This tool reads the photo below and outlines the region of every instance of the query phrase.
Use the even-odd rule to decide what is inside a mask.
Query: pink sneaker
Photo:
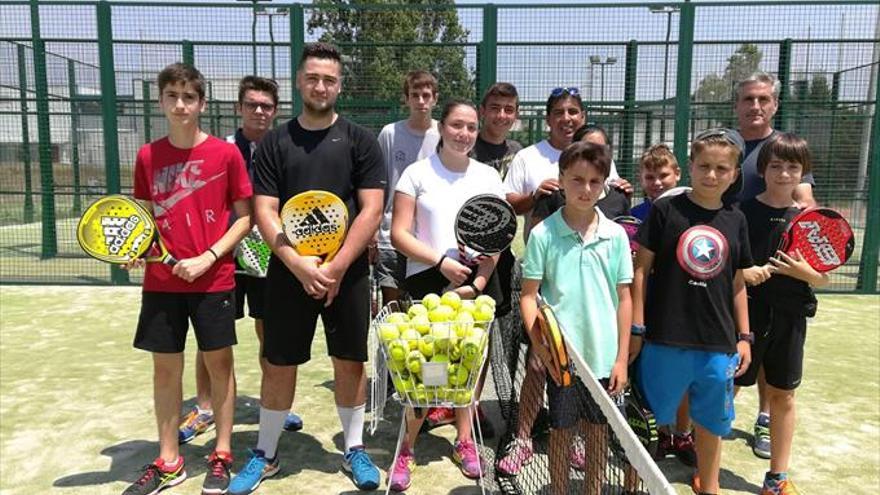
[[[396,462],[392,470],[390,477],[390,489],[398,492],[402,492],[408,489],[411,484],[411,474],[415,467],[415,461],[413,453],[406,445],[402,446]]]
[[[573,440],[570,451],[570,466],[576,470],[582,472],[585,470],[586,456],[584,441],[580,436],[576,436]]]
[[[455,423],[455,413],[453,409],[448,407],[439,407],[437,408],[430,408],[427,414],[426,423],[430,429],[443,425]]]
[[[533,460],[534,454],[531,441],[517,438],[505,456],[499,460],[496,466],[497,471],[503,474],[512,476],[518,474],[522,468]]]
[[[483,471],[483,462],[478,453],[476,447],[470,439],[455,442],[453,460],[459,467],[464,476],[471,479],[476,479],[480,478]]]

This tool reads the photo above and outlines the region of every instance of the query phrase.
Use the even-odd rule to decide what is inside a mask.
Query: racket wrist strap
[[[217,254],[213,249],[213,248],[210,247],[206,250],[209,252],[213,255],[215,261],[219,260],[219,256]]]

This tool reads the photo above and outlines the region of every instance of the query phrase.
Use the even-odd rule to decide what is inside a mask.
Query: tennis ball
[[[481,359],[481,342],[473,337],[468,337],[461,342],[461,362],[472,369],[474,368],[470,365]]]
[[[399,312],[395,312],[389,314],[386,318],[385,322],[395,324],[401,333],[405,331],[409,326],[409,316],[405,313]]]
[[[425,356],[421,352],[417,350],[412,350],[407,356],[406,361],[406,365],[411,374],[417,375],[421,373],[422,364],[426,361]]]
[[[448,381],[451,386],[456,387],[462,386],[466,385],[468,377],[469,372],[467,368],[463,366],[458,364],[453,363],[448,366]]]
[[[456,313],[454,309],[446,305],[441,305],[429,311],[428,316],[430,321],[435,323],[439,322],[443,322],[450,321],[454,317]]]
[[[410,350],[414,349],[417,345],[415,341],[418,341],[422,335],[414,328],[408,328],[400,334],[402,339],[408,342]]]
[[[421,304],[417,303],[414,304],[408,309],[407,314],[411,321],[415,316],[420,315],[428,315],[428,308]]]
[[[418,346],[421,353],[427,358],[432,357],[435,351],[434,344],[434,338],[430,335],[423,335],[419,342]]]
[[[425,385],[420,383],[415,388],[414,395],[413,393],[414,401],[417,402],[423,403],[427,402],[428,394]]]
[[[396,326],[392,324],[386,323],[382,323],[379,327],[379,331],[380,339],[383,343],[387,343],[395,339],[399,338],[400,333]]]
[[[429,311],[437,307],[441,304],[441,300],[440,296],[434,293],[429,293],[423,297],[421,304]]]
[[[458,311],[459,314],[464,313],[462,312],[473,314],[477,306],[474,300],[465,299],[461,301],[461,306]]]
[[[472,392],[468,390],[460,390],[455,392],[455,396],[454,403],[457,405],[466,405],[471,402]]]
[[[496,305],[496,301],[492,297],[488,295],[483,294],[478,296],[474,301],[475,305],[478,306],[482,304],[489,304],[494,309]]]
[[[464,312],[460,312],[456,317],[453,326],[455,330],[456,334],[459,338],[464,338],[470,333],[474,326],[474,317],[470,313]]]
[[[472,328],[467,336],[472,338],[476,341],[480,343],[482,349],[486,335],[486,330],[480,327],[476,326]]]
[[[451,340],[449,351],[449,358],[451,362],[460,362],[461,358],[461,354],[460,347],[457,341],[453,342]]]
[[[475,321],[480,322],[487,322],[491,320],[494,316],[495,310],[494,305],[487,304],[478,304],[476,309],[473,315]]]
[[[448,349],[451,335],[452,335],[451,325],[444,323],[435,323],[431,331],[431,335],[434,339],[435,352],[444,352]]]
[[[404,362],[409,351],[409,347],[406,341],[401,339],[396,339],[389,342],[388,346],[388,350],[389,356],[392,361],[400,362]]]
[[[431,362],[436,362],[434,363],[443,362],[447,363],[449,362],[449,358],[447,354],[439,353],[435,353],[431,359]]]
[[[453,291],[449,291],[444,293],[441,297],[441,304],[448,306],[457,311],[461,306],[461,298],[458,293]]]
[[[421,335],[425,335],[429,333],[431,329],[431,323],[428,317],[426,312],[426,314],[419,314],[415,316],[411,319],[410,323],[415,330]]]

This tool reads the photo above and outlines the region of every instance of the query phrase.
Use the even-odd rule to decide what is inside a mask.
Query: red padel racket
[[[828,272],[846,263],[854,251],[855,239],[850,225],[837,211],[827,208],[812,208],[803,211],[794,217],[789,224],[780,242],[779,250],[791,256],[798,250],[806,261],[818,272]]]
[[[638,218],[631,216],[618,216],[612,220],[623,227],[629,239],[630,248],[632,253],[636,253],[638,251],[639,245],[636,240],[639,228],[642,222]]]

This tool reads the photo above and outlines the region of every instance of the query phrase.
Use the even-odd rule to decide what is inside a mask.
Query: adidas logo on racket
[[[338,232],[339,226],[331,222],[322,212],[319,207],[315,207],[298,223],[293,235],[300,236],[306,236],[322,234],[332,234]]]

